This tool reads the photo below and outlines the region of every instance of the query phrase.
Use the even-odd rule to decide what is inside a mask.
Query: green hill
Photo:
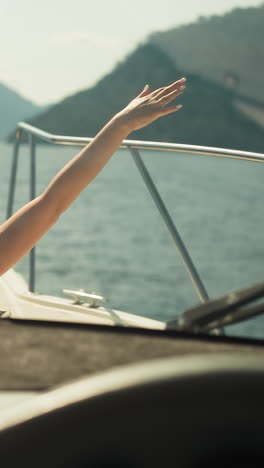
[[[183,143],[235,148],[254,151],[263,151],[264,132],[262,128],[239,112],[233,105],[233,96],[231,91],[220,85],[178,68],[170,58],[156,46],[152,44],[146,44],[140,46],[121,63],[117,65],[113,71],[102,79],[93,88],[82,91],[65,99],[30,121],[30,123],[44,130],[59,134],[82,136],[94,136],[106,121],[116,112],[126,105],[128,101],[138,94],[146,83],[153,89],[187,75],[188,81],[188,88],[184,96],[178,97],[178,103],[182,103],[185,107],[180,112],[160,119],[144,129],[133,133],[130,138]]]
[[[149,39],[151,43],[161,48],[172,60],[176,64],[189,73],[197,73],[202,76],[213,80],[221,84],[225,81],[227,75],[234,74],[237,78],[238,88],[242,94],[264,101],[263,83],[264,77],[264,49],[263,45],[264,23],[264,2],[259,7],[243,8],[237,8],[222,16],[201,17],[197,22],[173,28],[169,30],[152,34]]]
[[[29,117],[40,112],[41,107],[34,104],[30,101],[26,99],[5,85],[0,82],[0,139],[5,138],[12,130],[18,121]]]

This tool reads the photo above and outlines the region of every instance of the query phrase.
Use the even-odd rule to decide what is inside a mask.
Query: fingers
[[[151,93],[148,85],[147,84],[136,98],[143,98],[138,101],[137,99],[132,101],[131,109],[135,109],[142,113],[143,117],[144,117],[144,112],[147,117],[144,118],[143,119],[144,126],[142,123],[135,128],[141,128],[157,118],[171,113],[176,112],[182,108],[182,105],[167,106],[169,103],[184,92],[186,88],[185,84],[187,80],[183,78],[174,82],[168,86],[157,89]]]
[[[160,115],[165,115],[178,111],[182,108],[182,107],[181,103],[180,105],[177,105],[164,108],[160,111]]]
[[[174,99],[178,96],[182,94],[185,91],[186,87],[187,86],[179,86],[181,87],[167,94],[162,96],[157,102],[161,103],[160,104],[160,105],[165,106]]]
[[[154,97],[162,93],[166,88],[167,87],[161,87],[163,88],[159,88],[152,92],[151,95]]]
[[[158,101],[159,103],[162,107],[160,111],[160,115],[167,115],[178,111],[182,108],[181,104],[168,107],[165,107],[166,105],[178,96],[182,94],[185,90],[186,88],[185,84],[187,80],[184,78],[180,79],[182,80],[178,80],[169,86],[165,88],[156,95],[156,98],[160,98]]]
[[[145,85],[145,86],[141,92],[137,97],[143,97],[149,94],[150,94],[150,92],[149,85]]]
[[[152,93],[154,96],[154,92],[156,97],[161,97],[170,93],[176,91],[186,84],[187,79],[184,77],[179,80],[178,80],[167,86],[159,89]]]
[[[166,102],[162,103],[164,105],[179,94],[181,94],[184,90],[185,89],[184,85],[186,81],[187,81],[185,77],[182,78],[165,87],[162,87],[157,89],[152,92],[150,92],[149,85],[146,85],[141,92],[137,97],[143,97],[149,95],[151,95],[151,97],[162,98],[164,97]],[[167,96],[172,96],[171,99],[167,100]],[[176,94],[171,94],[174,93]]]

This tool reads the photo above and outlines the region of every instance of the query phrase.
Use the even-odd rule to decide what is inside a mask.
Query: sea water
[[[36,290],[40,293],[62,295],[62,288],[82,288],[105,296],[109,307],[162,320],[173,319],[186,309],[200,302],[166,227],[156,208],[128,151],[119,150],[96,179],[88,187],[39,243],[36,250],[37,262]],[[264,164],[216,157],[168,152],[142,151],[141,154],[146,165],[203,281],[210,299],[264,280]],[[80,150],[76,147],[65,147],[37,145],[37,194],[41,192],[56,173],[68,160]],[[15,210],[27,202],[29,195],[29,148],[25,144],[20,149],[15,204]],[[13,147],[3,142],[0,146],[0,221],[4,221]],[[244,336],[264,337],[264,318],[260,317],[229,328],[229,333]],[[28,279],[28,258],[24,258],[15,268]]]

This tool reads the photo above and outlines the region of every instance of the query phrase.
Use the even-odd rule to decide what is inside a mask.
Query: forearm
[[[24,206],[8,219],[0,228],[0,276],[4,273],[22,258],[38,241],[50,228],[57,221],[57,215],[51,208],[49,200],[42,195],[41,195]]]
[[[122,122],[117,115],[98,133],[94,140],[79,153],[57,174],[48,186],[44,193],[45,197],[49,199],[53,210],[59,215],[68,208],[68,207],[80,193],[99,173],[107,163],[113,154],[127,136],[129,132],[125,125],[122,125]]]
[[[57,220],[61,213],[65,211],[68,207],[80,193],[96,176],[100,172],[114,152],[128,133],[124,125],[123,127],[116,116],[101,130],[94,140],[72,159],[54,178],[43,193],[38,197],[23,207],[1,226],[0,231],[0,275],[6,271],[28,252],[51,227]]]

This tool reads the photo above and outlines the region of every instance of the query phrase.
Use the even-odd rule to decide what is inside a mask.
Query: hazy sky
[[[177,25],[193,21],[201,15],[208,15],[226,12],[236,7],[256,6],[262,4],[264,0],[104,0],[0,0],[0,80],[36,103],[44,104],[56,101],[69,94],[92,85],[137,46],[140,42],[144,42],[151,32],[168,29]]]

